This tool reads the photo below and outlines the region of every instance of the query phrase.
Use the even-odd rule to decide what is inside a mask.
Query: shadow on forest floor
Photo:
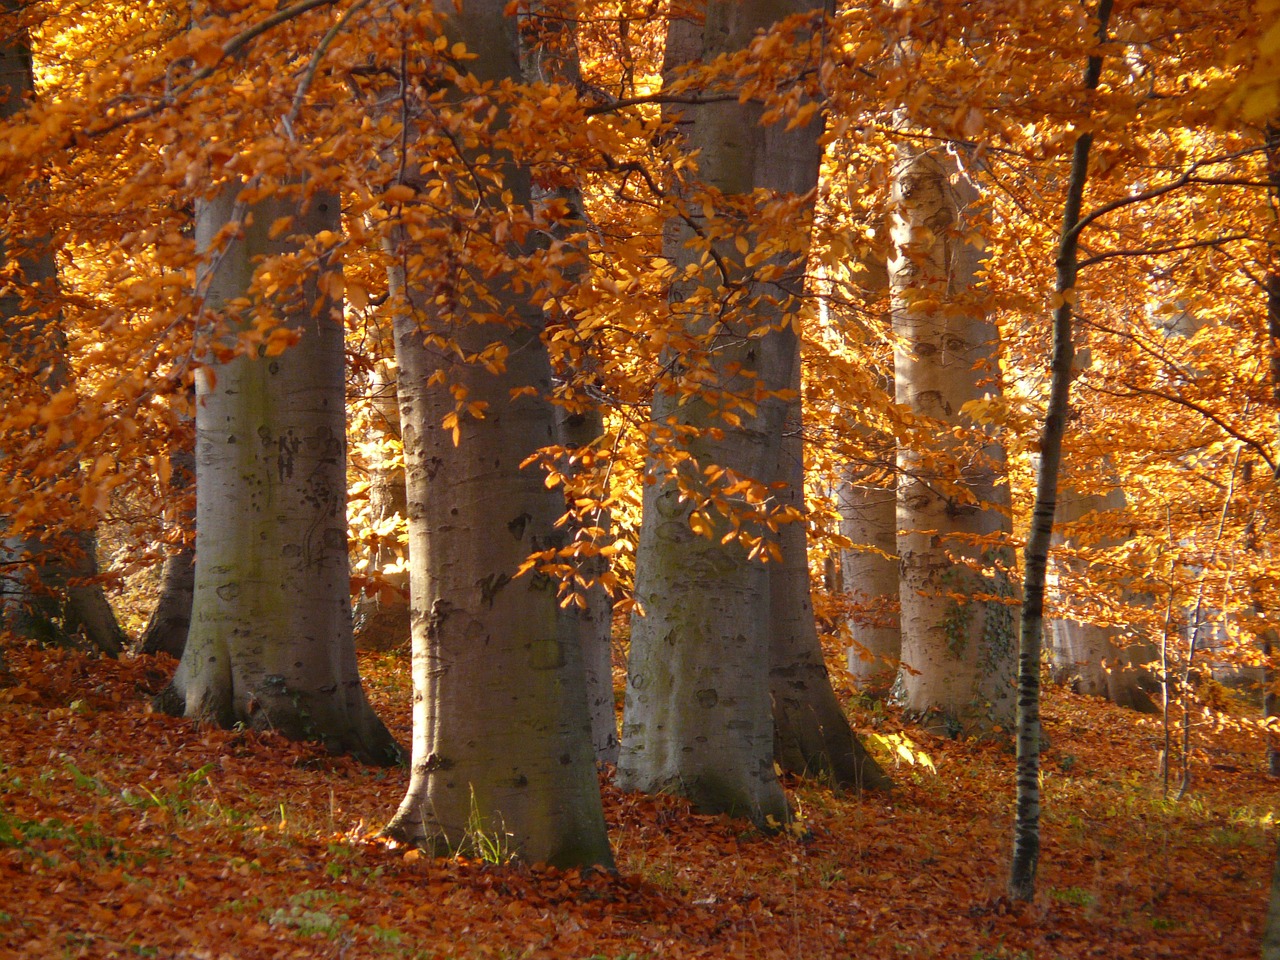
[[[1037,901],[1024,908],[1003,895],[1011,833],[1013,758],[997,747],[934,739],[888,713],[876,715],[879,734],[904,733],[936,767],[899,766],[894,795],[839,799],[815,783],[787,784],[811,836],[762,836],[744,822],[692,814],[680,800],[623,795],[607,786],[604,803],[621,873],[607,876],[460,860],[434,860],[372,839],[404,794],[406,771],[373,770],[270,735],[204,729],[147,711],[146,702],[164,680],[164,666],[149,660],[99,661],[71,653],[16,646],[6,651],[12,675],[0,692],[0,957],[312,958],[632,958],[960,958],[964,960],[1051,960],[1082,957],[1255,957],[1269,887],[1275,786],[1262,772],[1264,745],[1259,730],[1216,715],[1197,719],[1193,790],[1180,804],[1163,800],[1155,762],[1164,737],[1158,722],[1055,689],[1046,702],[1045,845]],[[385,656],[362,662],[371,697],[402,741],[408,742],[408,666]]]

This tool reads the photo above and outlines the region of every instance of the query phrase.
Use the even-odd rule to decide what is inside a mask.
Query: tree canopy
[[[1252,678],[1273,714],[1280,503],[1280,9],[1275,1],[855,0],[843,3],[533,0],[485,4],[396,0],[4,1],[0,3],[0,592],[6,629],[32,637],[35,606],[63,640],[117,653],[122,640],[103,590],[134,634],[155,568],[198,542],[193,638],[225,633],[207,606],[240,594],[241,568],[215,548],[249,536],[248,583],[270,582],[306,544],[324,542],[339,600],[325,628],[300,627],[299,644],[351,631],[346,593],[406,601],[415,639],[417,725],[451,744],[453,715],[427,707],[451,669],[457,710],[482,696],[519,703],[542,760],[572,767],[592,863],[609,862],[581,726],[595,722],[597,751],[612,751],[603,592],[632,644],[619,772],[624,786],[688,794],[702,811],[744,813],[775,829],[794,814],[774,774],[836,771],[832,747],[788,747],[787,717],[816,716],[847,649],[879,659],[872,696],[892,694],[934,732],[1007,738],[1013,725],[1014,623],[1023,588],[1023,721],[1048,648],[1056,675],[1083,688],[1122,673],[1131,705],[1188,698],[1213,675]],[[224,445],[273,456],[225,461],[248,492],[213,512],[210,427],[219,397],[260,413],[283,370],[331,387],[322,425],[303,438],[277,413],[229,431]],[[482,782],[421,740],[414,775],[454,798],[442,830],[450,848],[503,821],[500,804],[529,785],[523,766]],[[215,711],[186,695],[188,714],[313,734],[245,692]],[[287,669],[249,643],[247,656],[286,712],[305,709]],[[296,455],[317,520],[289,521],[271,471],[292,475]],[[878,534],[850,520],[851,491],[884,491]],[[407,476],[403,516],[373,501],[375,479]],[[898,564],[873,590],[851,582],[857,555]],[[595,643],[592,717],[578,708],[586,673],[571,637]],[[265,586],[266,606],[318,607],[285,581]],[[359,686],[345,645],[318,689]],[[385,755],[387,734],[354,692],[352,709]],[[715,765],[731,755],[753,784],[728,786]],[[400,819],[423,818],[428,803],[412,792]],[[781,664],[777,637],[790,629],[794,659]],[[497,735],[466,727],[460,751]],[[177,694],[198,675],[189,650]],[[198,492],[182,480],[195,449]]]

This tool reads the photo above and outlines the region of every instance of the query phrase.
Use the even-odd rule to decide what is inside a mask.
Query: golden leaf
[[[406,184],[394,184],[385,191],[382,197],[383,202],[391,205],[410,201],[415,197],[416,193],[412,187]]]

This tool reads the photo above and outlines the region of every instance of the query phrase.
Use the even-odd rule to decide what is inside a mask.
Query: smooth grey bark
[[[617,708],[613,685],[612,656],[612,634],[613,600],[605,586],[595,579],[608,570],[608,559],[601,555],[578,560],[578,566],[584,578],[595,581],[579,590],[583,603],[566,608],[566,614],[575,621],[583,656],[592,742],[597,762],[616,765],[620,748]],[[573,411],[557,406],[557,444],[567,451],[576,451],[589,447],[598,441],[604,432],[604,420],[600,409],[588,403]],[[600,516],[592,518],[593,526],[602,531],[607,530],[611,519],[602,511]],[[559,469],[568,476],[577,472],[575,466],[566,462]]]
[[[0,533],[0,627],[39,641],[64,645],[83,645],[113,657],[123,652],[126,639],[100,585],[93,581],[98,572],[94,529],[28,528],[20,532]],[[6,349],[5,376],[14,378],[13,388],[7,392],[10,402],[24,392],[28,402],[45,402],[72,383],[64,351],[67,343],[55,308],[58,278],[54,257],[48,237],[16,237],[0,231],[0,264],[15,260],[18,273],[0,288],[0,334]],[[34,73],[27,33],[19,24],[0,19],[0,122],[20,116],[34,97]],[[14,14],[20,10],[20,4],[7,0],[0,5],[0,14]],[[61,476],[77,473],[79,467],[69,459]]]
[[[775,731],[774,761],[785,771],[823,779],[843,790],[888,789],[893,784],[857,738],[833,690],[818,635],[812,603],[806,527],[802,519],[781,525],[777,537],[782,559],[769,564],[770,691]],[[781,505],[804,515],[804,471],[799,399],[791,405],[792,418],[785,424],[777,477],[788,485],[776,493]]]
[[[100,572],[96,558],[96,537],[91,531],[46,531],[43,535],[6,538],[0,547],[0,628],[41,643],[84,648],[114,658],[124,651],[127,639],[100,585],[94,582]]]
[[[1261,960],[1280,960],[1280,844],[1278,844],[1276,861],[1273,867],[1269,903],[1261,945]]]
[[[278,356],[237,356],[221,363],[212,356],[196,376],[197,560],[190,631],[183,657],[170,687],[157,699],[163,709],[227,727],[240,723],[255,729],[273,729],[293,739],[310,739],[371,762],[396,762],[401,750],[366,701],[358,672],[353,641],[347,544],[344,345],[340,306],[319,293],[318,276],[341,267],[323,250],[304,278],[270,305],[281,322],[301,339]],[[303,255],[290,239],[270,240],[268,232],[277,219],[292,216],[295,234],[307,237],[341,229],[338,198],[321,193],[301,198],[279,194],[247,206],[239,203],[237,183],[196,204],[196,243],[207,264],[200,277],[209,317],[218,316],[212,336],[228,347],[250,319],[225,305],[250,294],[254,274],[263,257]]]
[[[845,622],[851,643],[846,652],[847,667],[864,695],[880,698],[890,695],[900,666],[902,641],[897,528],[896,439],[878,434],[860,424],[856,429],[869,456],[861,462],[846,464],[836,485],[835,499],[840,521],[840,534],[853,545],[840,551],[841,589],[848,611]],[[851,265],[863,294],[864,310],[881,312],[883,325],[888,329],[892,319],[881,306],[890,289],[886,255],[872,255]],[[890,395],[895,391],[891,370],[880,373],[884,388]]]
[[[160,596],[137,645],[137,652],[145,655],[166,654],[177,659],[181,658],[189,631],[195,579],[194,548],[184,545],[166,557],[162,566]]]
[[[963,404],[998,392],[997,329],[975,301],[980,252],[968,239],[978,192],[946,150],[923,151],[903,147],[894,169],[890,230],[893,246],[889,267],[895,349],[896,401],[934,429],[898,446],[897,511],[903,703],[938,733],[986,735],[1011,729],[1014,715],[1014,588],[1006,572],[1013,565],[1004,542],[1011,530],[1003,448],[992,438],[976,450],[965,450],[952,431],[959,426],[979,436],[980,427],[962,413]]]
[[[447,231],[446,249],[417,247],[406,231],[397,230],[388,240],[400,262],[410,263],[419,251],[428,265],[446,256],[454,266],[448,281],[459,295],[440,303],[435,279],[406,271],[406,297],[394,319],[408,494],[413,642],[413,754],[409,790],[384,833],[400,840],[449,850],[483,851],[561,866],[612,865],[592,751],[582,656],[575,620],[560,609],[555,582],[535,573],[517,574],[526,557],[562,544],[564,534],[554,526],[564,506],[537,468],[520,465],[556,440],[549,358],[540,338],[546,318],[518,287],[514,264],[487,269],[496,252],[472,231]],[[457,10],[450,1],[436,4],[450,36],[476,56],[459,66],[479,81],[521,81],[515,19],[505,15],[503,0],[476,0]],[[439,185],[459,191],[461,209],[506,208],[527,212],[533,202],[529,171],[495,149],[489,161],[502,164],[502,185],[480,197],[467,194],[476,185],[463,178]],[[496,343],[506,349],[506,365],[496,374],[427,343],[434,334],[472,355]],[[465,388],[468,402],[486,404],[483,418],[461,413],[456,444],[442,422],[458,408],[450,387]],[[512,244],[503,253],[515,259],[534,250]],[[534,391],[512,398],[512,389],[528,387]],[[445,382],[430,382],[439,370]]]
[[[147,655],[165,653],[177,659],[182,657],[190,627],[195,581],[195,550],[191,539],[186,539],[180,547],[167,555],[162,567],[160,593],[157,603],[137,645],[137,652]],[[185,491],[193,489],[195,480],[195,456],[192,448],[170,453],[171,466],[170,491],[179,496]],[[188,536],[194,532],[196,519],[193,500],[192,509],[183,511],[178,521],[182,533]]]
[[[853,645],[847,651],[848,669],[863,692],[874,697],[887,697],[897,674],[901,657],[901,638],[899,584],[899,565],[897,557],[897,485],[880,485],[866,482],[863,468],[851,466],[846,469],[836,490],[841,535],[852,542],[854,546],[840,550],[841,590],[854,611],[847,621]]]
[[[1040,853],[1040,758],[1041,752],[1040,683],[1046,576],[1055,518],[1064,439],[1070,408],[1070,390],[1074,357],[1073,334],[1073,301],[1079,270],[1079,240],[1092,134],[1086,131],[1078,136],[1074,145],[1056,258],[1056,291],[1058,303],[1054,310],[1049,398],[1042,427],[1031,522],[1024,553],[1023,607],[1021,612],[1018,657],[1016,804],[1009,890],[1013,899],[1033,900]],[[1084,88],[1089,94],[1097,89],[1102,71],[1102,55],[1090,55],[1084,73]],[[1106,42],[1113,0],[1100,0],[1096,13],[1098,41]]]
[[[706,522],[716,525],[709,538],[691,529],[694,500],[683,496],[681,486],[697,491],[705,487],[703,469],[716,464],[737,476],[766,481],[776,475],[787,403],[775,395],[790,388],[798,361],[798,340],[787,317],[803,278],[803,256],[777,266],[781,275],[768,287],[734,266],[735,275],[710,281],[737,290],[729,305],[708,303],[708,291],[692,280],[674,284],[669,301],[673,319],[701,346],[698,353],[672,357],[673,376],[657,388],[652,406],[654,448],[646,463],[642,526],[637,550],[635,595],[645,613],[633,620],[618,781],[622,789],[683,794],[700,809],[750,817],[761,826],[775,826],[790,818],[787,802],[774,771],[774,732],[770,704],[770,573],[737,542],[721,542],[729,523],[707,510]],[[761,126],[762,109],[754,103],[708,103],[676,111],[690,150],[698,150],[698,179],[727,200],[761,188],[795,196],[809,196],[817,184],[820,153],[813,124],[784,133],[782,124]],[[704,21],[674,20],[668,33],[664,74],[744,48],[757,31],[792,13],[822,10],[806,0],[757,0],[753,2],[708,2]],[[701,255],[688,243],[706,220],[708,197],[689,192],[687,217],[668,222],[663,256],[675,266],[677,277]],[[740,426],[726,425],[705,389],[708,382],[725,395],[766,398],[741,415]],[[674,465],[660,454],[676,438],[671,428],[694,428],[680,443],[692,458]],[[723,264],[739,259],[729,242],[715,244]]]
[[[613,683],[612,650],[613,601],[608,589],[596,579],[609,570],[609,558],[598,554],[577,560],[578,571],[590,584],[575,589],[582,602],[566,607],[566,614],[575,621],[584,659],[592,742],[598,764],[616,764],[619,750],[618,715]],[[538,44],[521,44],[522,73],[527,81],[578,87],[582,83],[576,30],[556,4],[533,0],[525,6],[525,14],[539,38]],[[566,451],[557,467],[570,482],[583,473],[581,455],[598,444],[604,434],[605,422],[601,407],[586,391],[591,361],[589,355],[580,366],[555,371],[562,382],[556,413],[556,443]],[[534,206],[543,206],[554,200],[563,203],[575,220],[584,221],[582,192],[575,183],[565,183],[553,187],[533,186]],[[612,518],[602,509],[585,521],[570,521],[570,529],[578,538],[587,533],[588,525],[594,529],[586,539],[603,545]],[[583,281],[587,264],[584,258],[576,264],[566,263],[560,270],[561,279],[575,283]],[[567,230],[552,229],[557,240],[564,241]],[[599,491],[602,500],[608,491]]]

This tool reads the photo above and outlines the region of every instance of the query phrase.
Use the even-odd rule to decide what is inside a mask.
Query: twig
[[[289,140],[295,140],[293,125],[299,114],[306,94],[312,85],[320,63],[335,39],[351,19],[355,13],[368,4],[369,0],[355,0],[351,7],[347,9],[320,41],[312,57],[304,71],[289,112],[282,120],[281,124]]]
[[[297,4],[278,11],[226,41],[221,47],[216,61],[197,70],[173,92],[167,92],[151,105],[121,116],[110,122],[83,131],[82,135],[88,137],[99,137],[139,120],[150,118],[173,104],[176,97],[188,92],[201,82],[214,74],[223,61],[236,54],[255,39],[269,30],[316,8],[335,5],[339,0],[302,0]]]
[[[1176,559],[1176,551],[1170,559],[1170,567],[1164,624],[1161,640],[1161,668],[1162,718],[1164,738],[1164,752],[1162,765],[1163,791],[1162,796],[1167,800],[1169,788],[1170,754],[1172,743],[1169,712],[1169,638],[1171,631],[1173,617]],[[1173,545],[1173,537],[1170,505],[1166,502],[1166,514],[1167,536],[1171,550]]]
[[[1182,800],[1191,785],[1191,776],[1189,764],[1190,738],[1190,706],[1188,701],[1191,677],[1201,624],[1206,579],[1202,571],[1197,588],[1197,596],[1192,618],[1187,660],[1185,665],[1182,686],[1183,717],[1182,722],[1182,778],[1176,800]],[[1211,567],[1216,559],[1222,538],[1234,493],[1236,478],[1244,445],[1237,447],[1213,545],[1207,566]]]
[[[1078,266],[1082,269],[1112,259],[1123,257],[1153,256],[1208,247],[1215,247],[1232,242],[1248,239],[1248,234],[1239,233],[1217,238],[1161,247],[1112,250],[1081,260]]]

